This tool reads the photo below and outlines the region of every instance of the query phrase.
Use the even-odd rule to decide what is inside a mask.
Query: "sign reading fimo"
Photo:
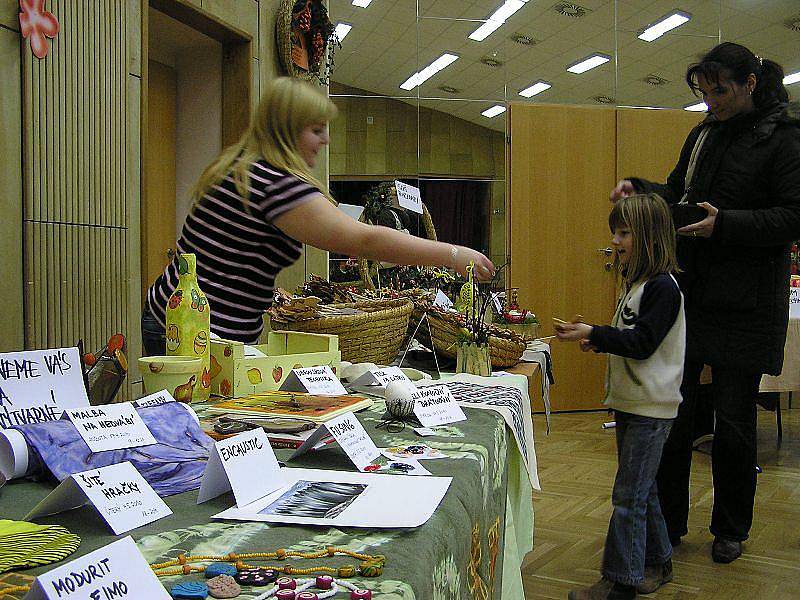
[[[433,427],[444,424],[466,420],[467,418],[460,406],[456,403],[448,387],[440,385],[420,388],[413,392],[411,397],[414,402],[414,413],[424,427]]]
[[[63,348],[50,350],[4,353],[0,353],[0,428],[57,420],[65,409],[89,405],[82,374],[80,356],[77,348]]]
[[[23,600],[109,600],[122,598],[156,600],[169,600],[170,596],[161,584],[137,548],[131,537],[121,539],[39,576]]]
[[[280,389],[283,391],[290,391],[307,392],[311,394],[322,395],[346,395],[347,393],[344,387],[329,366],[321,366],[317,367],[299,368],[293,370],[287,377]]]
[[[423,215],[423,207],[420,190],[419,188],[409,185],[399,181],[395,181],[396,191],[399,205],[404,208]]]

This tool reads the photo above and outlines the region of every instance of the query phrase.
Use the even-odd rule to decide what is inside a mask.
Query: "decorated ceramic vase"
[[[196,258],[194,254],[180,254],[179,259],[179,282],[168,302],[166,312],[166,340],[167,354],[201,358],[201,370],[197,374],[190,376],[181,388],[181,397],[175,400],[186,402],[200,402],[208,400],[211,386],[210,367],[210,308],[206,297],[199,287],[196,272]]]

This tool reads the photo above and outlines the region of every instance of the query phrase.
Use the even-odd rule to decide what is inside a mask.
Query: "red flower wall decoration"
[[[33,53],[37,58],[42,59],[49,53],[49,43],[46,38],[54,38],[59,30],[59,24],[55,16],[44,9],[44,0],[19,0],[21,11],[19,15],[19,20],[23,37],[30,40],[30,45]]]

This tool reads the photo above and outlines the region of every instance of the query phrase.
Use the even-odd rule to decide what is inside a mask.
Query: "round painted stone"
[[[304,591],[299,593],[295,596],[295,600],[319,600],[318,595],[315,593],[307,591]]]
[[[350,596],[351,600],[372,600],[372,594],[370,590],[362,589],[357,589],[352,591]]]
[[[219,562],[215,562],[207,566],[205,570],[205,576],[210,579],[222,575],[235,576],[238,572],[235,566],[231,564]]]
[[[334,580],[330,575],[320,575],[316,577],[315,584],[315,588],[322,590],[328,590],[332,588]]]
[[[210,594],[213,598],[224,599],[237,598],[241,593],[241,588],[234,578],[228,575],[223,574],[209,579],[206,583]]]
[[[281,589],[276,592],[275,596],[276,600],[296,600],[296,598],[294,590],[288,589]]]
[[[208,597],[209,590],[205,583],[194,581],[188,581],[186,582],[178,583],[171,588],[170,593],[173,598],[177,600],[201,600]]]
[[[295,590],[297,586],[297,581],[290,577],[279,577],[276,582],[278,589],[286,589]]]
[[[277,580],[277,573],[274,569],[260,568],[254,568],[252,569],[243,569],[237,572],[234,578],[236,582],[243,585],[258,586],[265,586]]]

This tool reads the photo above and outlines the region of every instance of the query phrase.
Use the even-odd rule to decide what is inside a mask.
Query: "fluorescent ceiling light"
[[[506,107],[503,105],[495,105],[481,112],[482,115],[488,118],[492,118],[501,114],[506,111]]]
[[[477,41],[482,41],[497,29],[503,25],[508,18],[524,6],[528,0],[505,0],[501,6],[493,12],[481,26],[469,35],[469,39]]]
[[[646,28],[637,38],[650,42],[660,37],[669,31],[678,27],[689,21],[691,17],[689,14],[681,11],[674,11],[654,24]]]
[[[527,88],[524,89],[519,92],[519,95],[528,98],[536,95],[552,87],[551,84],[547,83],[543,81],[538,81]]]
[[[343,41],[352,28],[352,25],[342,22],[336,24],[334,31],[334,35],[338,38],[339,42]]]
[[[783,80],[783,85],[789,85],[800,82],[800,70],[798,72],[785,76]]]
[[[684,110],[695,112],[704,112],[708,110],[708,108],[705,102],[701,102],[693,104],[684,106]]]
[[[450,53],[445,53],[422,70],[415,73],[399,86],[405,90],[411,90],[425,82],[428,79],[451,64],[460,57]]]
[[[577,74],[580,74],[597,67],[611,60],[611,57],[605,54],[596,53],[568,67],[566,71]]]
[[[368,7],[372,0],[352,0],[352,5],[365,8]]]

